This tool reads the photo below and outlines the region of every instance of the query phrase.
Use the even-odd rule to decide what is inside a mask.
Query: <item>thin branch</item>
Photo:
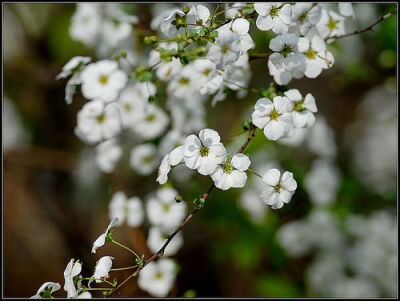
[[[325,40],[335,39],[335,40],[346,37],[362,33],[369,31],[373,31],[373,27],[381,22],[386,19],[393,15],[397,14],[397,8],[396,8],[392,10],[392,11],[385,15],[379,17],[379,19],[372,24],[366,27],[347,34],[337,36],[337,35],[330,37],[325,38]]]
[[[183,229],[185,226],[200,209],[193,209],[191,213],[187,217],[178,227],[173,233],[168,236],[167,240],[161,248],[153,255],[147,260],[143,264],[143,266],[138,268],[134,273],[130,275],[120,284],[115,288],[109,292],[107,296],[111,296],[115,292],[131,279],[137,276],[140,271],[149,263],[153,261],[158,257],[163,256],[164,252],[166,248],[179,231]],[[249,143],[255,135],[255,130],[256,132],[257,127],[253,127],[248,136],[246,140],[236,153],[242,153],[248,145]],[[205,200],[207,199],[209,195],[215,188],[215,184],[212,184],[208,189],[201,197]]]

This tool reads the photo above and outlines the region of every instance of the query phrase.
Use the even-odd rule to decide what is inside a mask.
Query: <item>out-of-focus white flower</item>
[[[307,138],[307,144],[310,150],[316,154],[320,156],[328,157],[332,157],[336,155],[336,149],[335,136],[333,130],[329,126],[326,121],[323,115],[318,115],[318,116],[314,125],[309,131]]]
[[[135,16],[129,16],[129,19],[125,18],[128,16],[122,16],[118,18],[111,19],[104,21],[102,35],[103,41],[113,48],[117,47],[121,42],[129,37],[132,33],[132,24],[136,24],[138,22],[138,18]]]
[[[174,188],[161,188],[157,190],[155,195],[149,198],[146,204],[146,210],[148,219],[151,224],[160,227],[164,230],[168,231],[179,225],[183,220],[185,216],[186,212],[186,203],[182,202],[178,203],[174,200],[178,193]]]
[[[164,245],[167,240],[169,233],[164,231],[158,227],[152,226],[149,230],[148,238],[147,240],[147,244],[150,250],[155,253]],[[164,256],[172,256],[176,254],[183,244],[183,237],[180,231],[175,236],[170,242],[166,248],[164,252]]]
[[[199,88],[202,83],[198,81],[199,77],[198,73],[194,68],[194,64],[189,64],[182,69],[169,83],[167,89],[168,94],[173,97],[180,99],[184,99],[186,101],[189,99],[193,98],[193,94],[195,94]]]
[[[155,144],[147,143],[145,144],[139,145],[135,147],[131,150],[130,159],[130,165],[138,174],[143,175],[148,175],[153,172],[156,168],[159,161],[157,152],[157,148],[153,145]]]
[[[64,272],[64,278],[65,280],[64,289],[67,293],[67,298],[76,298],[78,294],[78,292],[75,286],[73,279],[74,277],[79,275],[82,269],[82,264],[78,261],[76,261],[72,258],[67,265]]]
[[[139,274],[138,280],[138,284],[140,288],[146,291],[150,294],[157,297],[166,297],[171,289],[176,277],[176,271],[174,262],[170,259],[164,258],[155,262],[153,261],[146,265],[146,266]]]
[[[331,52],[326,50],[326,45],[323,39],[316,34],[312,39],[305,37],[300,37],[298,41],[298,51],[304,53],[306,57],[306,64],[305,68],[304,75],[309,78],[315,78],[321,73],[323,69],[327,69],[331,67],[334,62],[334,58]]]
[[[177,129],[172,128],[167,134],[165,134],[160,142],[159,149],[160,155],[164,155],[170,152],[175,148],[184,144],[185,138],[185,136]]]
[[[56,80],[67,77],[73,73],[79,70],[83,66],[87,64],[91,61],[91,57],[76,56],[72,58],[62,67],[62,72],[60,73],[56,76]]]
[[[94,273],[92,277],[92,278],[96,278],[96,283],[99,283],[104,282],[99,278],[107,278],[110,270],[112,266],[112,261],[114,258],[115,257],[108,256],[104,256],[99,259],[96,264]]]
[[[50,298],[51,294],[56,291],[60,289],[61,287],[59,283],[49,282],[45,282],[45,283],[41,285],[37,292],[34,296],[30,297],[31,299]]]
[[[307,222],[302,220],[298,220],[284,224],[278,231],[278,239],[280,243],[284,248],[289,255],[295,257],[303,256],[310,250],[313,245],[313,242],[311,238],[311,230]]]
[[[286,135],[278,140],[278,143],[292,147],[297,147],[301,145],[305,139],[307,135],[307,131],[308,132],[306,128],[300,128],[290,127],[290,128]]]
[[[226,28],[217,30],[218,36],[215,41],[215,43],[210,46],[207,56],[209,59],[216,63],[218,68],[224,70],[225,66],[233,63],[237,60],[240,55],[240,35],[237,33]]]
[[[254,106],[255,110],[252,115],[252,120],[254,124],[259,128],[264,130],[264,134],[268,139],[273,140],[277,140],[285,135],[288,131],[291,125],[292,118],[291,114],[291,110],[292,106],[289,100],[285,97],[279,96],[275,96],[272,103],[268,98],[260,98]]]
[[[92,144],[113,138],[121,132],[121,125],[118,108],[112,104],[105,106],[103,102],[99,100],[92,100],[84,105],[77,115],[77,126],[75,130],[76,135],[82,140],[89,144]]]
[[[226,190],[230,188],[239,188],[244,187],[247,180],[246,170],[248,169],[251,163],[249,158],[245,155],[241,153],[233,155],[231,162],[227,161],[217,167],[216,171],[211,175],[211,179],[212,178],[216,187],[223,190]]]
[[[225,3],[225,11],[224,13],[226,18],[229,18],[234,19],[237,14],[241,15],[240,14],[239,9],[240,9],[245,6],[246,6],[246,3],[242,2],[237,2],[233,3]]]
[[[113,171],[117,162],[120,158],[122,155],[122,150],[120,146],[118,145],[114,139],[100,143],[97,147],[96,145],[96,160],[97,164],[100,169],[101,170],[106,173],[109,173]]]
[[[108,233],[111,228],[117,225],[118,225],[118,218],[116,217],[114,217],[111,221],[107,228],[105,232],[99,236],[93,244],[93,245],[91,252],[95,254],[97,249],[105,244],[105,240]]]
[[[308,128],[314,125],[315,121],[314,113],[318,112],[314,97],[309,93],[303,98],[298,89],[291,89],[283,93],[286,94],[285,95],[293,105],[292,118],[293,126],[298,128],[302,128],[306,127]]]
[[[3,112],[2,116],[3,124],[2,133],[3,151],[6,152],[10,150],[17,149],[24,146],[26,144],[28,136],[18,115],[15,107],[12,102],[8,97],[4,96],[3,101]]]
[[[248,50],[255,47],[255,44],[253,40],[249,34],[250,23],[245,19],[243,18],[235,18],[234,20],[220,27],[220,30],[224,29],[225,30],[230,30],[233,32],[237,33],[240,37],[240,55],[246,54]]]
[[[346,17],[350,17],[351,16],[354,20],[354,12],[353,8],[352,3],[344,2],[339,2],[338,5],[339,10],[340,14]]]
[[[118,63],[115,61],[107,60],[103,60],[87,65],[81,74],[82,84],[82,92],[83,96],[89,99],[96,99],[105,102],[110,102],[116,100],[120,91],[125,85],[127,81],[127,77],[125,73],[118,68]]]
[[[271,30],[277,34],[282,34],[288,32],[289,27],[291,20],[292,9],[290,4],[286,4],[284,5],[280,2],[265,3],[259,2],[254,3],[254,8],[258,14],[256,22],[256,26],[261,30]]]
[[[339,177],[338,172],[334,165],[326,160],[320,159],[313,162],[311,170],[307,175],[305,179],[305,187],[310,196],[310,200],[317,205],[326,205],[332,203],[335,199],[337,193],[339,182]]]
[[[297,187],[297,183],[293,177],[293,173],[286,171],[281,175],[280,171],[274,168],[266,172],[262,179],[267,184],[262,193],[261,198],[266,204],[271,205],[271,209],[280,209],[284,204],[289,202]]]
[[[157,106],[152,104],[148,104],[145,108],[141,119],[138,120],[137,123],[130,127],[132,130],[141,137],[145,139],[152,139],[157,137],[165,131],[167,126],[169,122],[169,118],[167,114],[163,110]]]
[[[205,116],[206,112],[203,104],[198,102],[191,107],[187,107],[179,104],[181,102],[171,99],[168,105],[171,113],[172,124],[173,128],[179,131],[184,134],[190,134],[199,131],[206,126]]]
[[[70,35],[73,39],[81,42],[88,46],[94,46],[98,39],[101,31],[101,24],[102,20],[100,7],[100,3],[78,3],[76,11],[72,17],[71,24],[69,31]]]
[[[168,174],[172,166],[175,166],[182,162],[183,162],[184,158],[183,153],[183,146],[178,146],[173,150],[169,153],[165,155],[162,161],[158,170],[158,175],[156,181],[160,183],[160,184],[164,184],[167,182],[168,178]]]
[[[332,297],[337,298],[375,298],[379,297],[379,292],[374,282],[361,277],[343,277],[343,280],[333,284],[332,287]]]
[[[151,66],[155,65],[156,75],[160,80],[167,81],[171,80],[174,76],[178,74],[183,67],[179,59],[173,57],[171,62],[164,62],[160,60],[160,51],[152,50],[149,54],[148,64]],[[175,42],[166,43],[168,42],[160,42],[157,47],[167,50],[171,50],[173,49],[178,50],[178,44]]]
[[[126,220],[128,225],[132,227],[137,227],[141,225],[143,221],[144,217],[144,211],[143,206],[141,200],[137,197],[132,197],[128,199],[124,193],[118,190],[113,196],[109,204],[109,219],[119,218],[118,219],[115,225],[117,226],[122,225],[126,218]]]
[[[200,174],[205,175],[209,175],[213,174],[216,170],[218,165],[222,163],[226,160],[226,149],[220,141],[220,137],[218,133],[214,130],[210,129],[202,129],[199,133],[199,137],[192,135],[188,136],[185,141],[183,153],[186,166],[192,169],[197,169]]]
[[[148,100],[140,96],[138,92],[137,85],[128,85],[120,94],[117,104],[120,106],[121,119],[123,126],[126,127],[134,128],[139,121],[143,119],[144,113],[144,109],[147,104]],[[148,89],[152,89],[153,85],[151,83]]]

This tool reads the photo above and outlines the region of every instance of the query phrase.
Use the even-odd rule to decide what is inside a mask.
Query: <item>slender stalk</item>
[[[262,176],[256,172],[249,168],[248,167],[248,171],[249,171],[259,177],[262,178]]]
[[[112,240],[113,243],[127,250],[133,254],[138,258],[140,259],[140,258],[133,250],[122,244],[114,240]]]

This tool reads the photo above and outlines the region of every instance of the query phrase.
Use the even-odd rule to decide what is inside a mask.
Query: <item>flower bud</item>
[[[182,10],[185,14],[189,13],[190,12],[190,8],[189,7],[185,5]]]

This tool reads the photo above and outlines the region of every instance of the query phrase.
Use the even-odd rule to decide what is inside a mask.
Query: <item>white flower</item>
[[[73,97],[76,91],[77,86],[81,84],[81,72],[76,72],[78,73],[74,73],[72,77],[67,81],[65,89],[65,100],[67,104],[71,104],[73,99]]]
[[[291,120],[292,118],[290,113],[292,106],[289,100],[285,97],[280,96],[276,96],[273,100],[273,104],[268,98],[260,98],[254,106],[255,110],[252,115],[252,120],[254,125],[261,129],[264,129],[264,134],[268,139],[273,140],[277,140],[285,135],[288,131],[291,125]]]
[[[246,54],[248,50],[255,47],[255,44],[248,32],[249,32],[250,24],[246,19],[242,18],[235,18],[234,20],[222,26],[219,30],[230,30],[238,34],[239,34],[240,40],[240,55]]]
[[[301,128],[308,127],[306,128],[313,126],[315,122],[315,118],[313,113],[317,113],[317,109],[314,98],[309,92],[304,99],[297,89],[291,89],[283,93],[286,94],[285,95],[293,105],[292,118],[293,126],[297,128]]]
[[[161,188],[157,190],[155,195],[149,198],[146,204],[146,210],[148,219],[151,224],[161,227],[164,230],[170,230],[177,226],[182,222],[185,217],[186,211],[186,202],[177,203],[174,198],[179,194],[176,190],[172,188]]]
[[[109,173],[113,171],[117,162],[120,158],[122,155],[122,148],[118,145],[114,139],[100,143],[97,147],[96,145],[96,162],[99,168],[104,172]]]
[[[353,19],[355,18],[352,3],[344,2],[339,2],[338,6],[340,14],[346,17],[350,17],[350,15]]]
[[[179,59],[173,57],[171,62],[164,62],[160,60],[160,51],[152,50],[149,54],[148,64],[151,66],[156,65],[154,68],[156,71],[157,78],[163,81],[168,81],[172,79],[176,75],[180,72],[183,67]],[[169,50],[173,49],[178,50],[178,44],[175,42],[166,43],[168,42],[160,42],[157,47]]]
[[[76,298],[79,299],[87,299],[92,298],[92,296],[90,292],[89,291],[85,291],[79,294],[78,295]]]
[[[262,193],[261,198],[266,204],[271,205],[271,209],[280,209],[284,204],[289,202],[297,187],[297,182],[295,181],[291,172],[285,171],[282,175],[278,169],[269,169],[265,174],[262,179],[267,184]]]
[[[223,190],[226,190],[230,188],[239,188],[244,187],[247,180],[247,176],[245,171],[249,168],[251,162],[247,156],[241,153],[238,153],[233,156],[230,162],[227,161],[221,165],[218,165],[217,170],[210,176],[213,180],[216,187]]]
[[[82,269],[82,266],[80,262],[73,259],[71,259],[69,263],[67,265],[64,272],[64,278],[65,280],[64,289],[67,293],[67,298],[76,298],[78,294],[78,292],[74,284],[73,278],[79,275]]]
[[[93,245],[91,252],[95,254],[97,249],[105,244],[105,240],[108,233],[110,229],[118,224],[118,218],[116,217],[114,217],[111,221],[105,232],[99,236],[93,244]]]
[[[100,283],[103,281],[99,279],[102,278],[107,278],[110,270],[112,266],[112,259],[113,261],[114,257],[109,256],[106,256],[102,257],[97,261],[95,269],[94,274],[92,277],[92,278],[96,278],[96,283]]]
[[[184,159],[186,166],[192,169],[197,169],[200,174],[205,175],[210,175],[214,173],[217,168],[218,164],[223,163],[226,159],[226,150],[222,143],[220,143],[220,138],[219,134],[215,131],[211,129],[202,129],[199,134],[199,137],[192,135],[188,136],[185,141],[183,155],[184,153]]]
[[[321,114],[317,116],[315,124],[310,130],[307,137],[307,144],[310,150],[319,156],[332,157],[336,155],[337,147],[336,147],[334,131],[328,126],[326,119]]]
[[[116,100],[120,91],[125,85],[127,81],[127,77],[125,73],[118,68],[118,63],[115,61],[107,60],[103,60],[88,65],[81,73],[82,85],[82,92],[83,96],[89,99],[97,99],[106,102],[110,102]]]
[[[156,168],[159,162],[158,154],[157,153],[157,148],[153,145],[155,144],[147,143],[145,144],[139,145],[135,147],[131,150],[130,157],[130,165],[138,174],[143,175],[148,175],[153,172]]]
[[[199,76],[198,72],[194,68],[194,64],[189,64],[182,69],[170,82],[167,89],[168,95],[177,98],[186,100],[193,98],[193,94],[195,94],[199,88],[202,83],[197,80],[199,80]]]
[[[184,158],[183,155],[183,146],[178,146],[173,150],[169,153],[165,155],[162,161],[158,170],[158,175],[156,181],[160,183],[160,184],[164,184],[167,182],[168,178],[168,174],[171,168],[171,166],[175,166],[182,162]]]
[[[110,46],[115,48],[124,40],[128,38],[132,33],[132,25],[131,23],[135,24],[138,22],[138,18],[135,16],[129,16],[132,20],[127,20],[121,17],[117,19],[117,18],[106,20],[103,25],[102,36],[104,41]]]
[[[317,205],[326,205],[332,203],[335,199],[337,193],[339,182],[339,176],[337,170],[333,164],[326,160],[319,159],[313,163],[311,170],[305,177],[305,187],[309,195],[312,202]]]
[[[147,244],[150,250],[154,253],[160,250],[160,248],[164,245],[167,240],[169,233],[164,231],[158,227],[152,226],[149,230],[148,238],[147,240]],[[181,232],[178,232],[165,249],[164,256],[168,256],[167,257],[175,255],[182,246],[183,244],[183,237]]]
[[[311,2],[307,3],[305,2],[303,3],[295,3],[292,7],[292,22],[290,28],[290,32],[298,32],[302,35],[305,36],[311,28],[312,28],[317,24],[321,17],[321,5],[315,5]]]
[[[60,289],[61,287],[59,283],[49,282],[45,282],[45,283],[41,285],[37,292],[34,296],[30,297],[32,299],[49,298],[49,295],[50,297],[52,293]]]
[[[126,220],[128,225],[132,227],[136,227],[140,226],[143,222],[144,216],[144,211],[143,206],[141,200],[137,197],[132,197],[128,199],[124,193],[119,191],[113,195],[109,205],[109,218],[112,219],[117,218],[116,226],[122,225],[126,218]]]
[[[345,18],[343,17],[331,10],[327,11],[326,9],[322,9],[322,14],[320,19],[318,23],[316,24],[319,35],[324,39],[334,36],[339,36],[345,34],[345,27],[344,22]],[[328,39],[328,43],[333,40]]]
[[[148,103],[148,99],[140,96],[138,92],[139,92],[137,85],[130,85],[121,91],[117,104],[119,105],[121,116],[121,120],[124,127],[134,128],[137,123],[144,118],[144,109]],[[149,84],[149,89],[153,88],[153,84]]]
[[[185,137],[181,132],[180,130],[173,128],[161,139],[159,146],[159,150],[160,154],[164,155],[170,152],[175,148],[184,144],[185,138]]]
[[[146,267],[139,273],[138,282],[138,286],[142,289],[146,291],[150,294],[157,297],[166,297],[171,289],[175,280],[176,274],[175,263],[170,259],[164,258],[155,262],[153,261],[146,265]]]
[[[76,133],[81,139],[89,144],[92,144],[113,138],[121,132],[121,126],[118,108],[112,104],[105,106],[104,103],[98,100],[92,100],[84,105],[77,115],[77,122]]]
[[[100,10],[99,3],[77,3],[77,9],[73,16],[72,15],[71,25],[69,29],[69,32],[72,38],[73,39],[81,42],[88,46],[94,46],[97,40],[101,30],[101,25],[102,19]]]
[[[240,36],[238,33],[234,32],[227,28],[217,30],[218,36],[215,41],[215,44],[211,44],[207,56],[209,59],[216,63],[219,69],[224,69],[226,65],[232,64],[237,60],[240,55]]]
[[[277,34],[282,34],[288,32],[289,26],[291,21],[291,17],[292,9],[290,4],[285,4],[283,6],[281,2],[277,2],[267,3],[258,2],[254,4],[254,8],[258,15],[256,22],[256,25],[259,29],[264,31],[272,29],[273,32]]]
[[[309,236],[312,230],[307,222],[303,220],[297,220],[284,224],[279,230],[277,234],[279,242],[288,254],[293,257],[299,257],[304,255],[309,252],[313,244],[312,238]]]
[[[323,69],[327,69],[331,67],[334,62],[334,58],[331,52],[326,50],[326,45],[323,39],[317,35],[314,35],[311,40],[305,37],[300,37],[298,41],[298,51],[304,53],[306,57],[306,64],[305,68],[304,75],[309,78],[315,78],[321,73]]]
[[[138,120],[136,124],[132,125],[131,128],[134,132],[144,139],[152,139],[157,137],[165,131],[169,122],[169,118],[167,114],[163,110],[157,106],[152,104],[147,104],[144,109],[143,113],[142,118]]]
[[[77,71],[83,66],[87,64],[91,61],[91,57],[76,56],[72,58],[62,67],[62,72],[57,75],[56,77],[57,81],[59,79],[68,77],[68,76]]]

